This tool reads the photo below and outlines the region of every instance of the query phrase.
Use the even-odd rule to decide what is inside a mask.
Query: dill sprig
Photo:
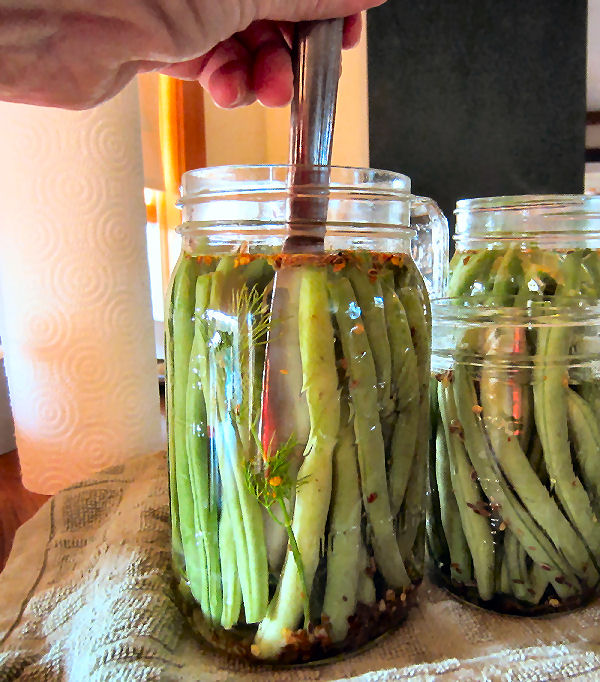
[[[304,566],[292,527],[292,523],[286,503],[291,501],[293,492],[307,480],[305,479],[295,480],[290,473],[290,460],[298,443],[293,435],[273,452],[271,446],[265,450],[257,433],[253,433],[260,456],[255,462],[247,461],[245,475],[247,487],[274,520],[286,529],[290,547],[298,572],[301,581],[303,593],[304,627],[308,627],[310,621],[309,604],[309,594],[305,576]],[[282,521],[273,512],[273,504],[280,508]]]

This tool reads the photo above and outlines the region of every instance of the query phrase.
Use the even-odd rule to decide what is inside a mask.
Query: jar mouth
[[[415,233],[409,228],[411,207],[410,180],[407,176],[395,172],[366,168],[288,165],[239,165],[198,169],[185,173],[182,182],[182,197],[178,205],[183,210],[183,224],[179,231],[186,235],[202,230],[208,233],[263,234],[279,238],[295,232],[310,236],[323,236],[324,231],[341,236],[360,233],[381,234],[388,238],[412,239]],[[318,211],[315,219],[314,201],[325,206],[326,221]]]
[[[530,195],[511,195],[458,200],[456,207],[456,229],[453,237],[457,244],[465,248],[479,248],[485,243],[511,241],[519,241],[525,244],[532,242],[559,247],[563,242],[567,247],[584,243],[589,247],[600,248],[600,196],[569,194],[534,194]]]
[[[520,210],[543,209],[549,210],[582,207],[592,208],[600,216],[600,196],[592,195],[566,194],[532,194],[530,195],[507,195],[462,199],[457,201],[454,213],[458,215],[465,212],[476,212],[505,210],[509,211]]]
[[[409,198],[411,191],[411,182],[409,177],[400,173],[379,169],[344,166],[294,166],[287,164],[258,164],[256,165],[229,165],[209,167],[187,171],[182,178],[180,207],[193,200],[214,200],[220,196],[241,195],[252,195],[263,192],[276,193],[288,191],[288,179],[292,170],[308,169],[317,171],[312,177],[319,177],[319,170],[328,171],[320,177],[329,176],[329,182],[312,182],[306,187],[312,190],[325,189],[332,193],[351,192],[361,195],[373,194],[392,199]]]

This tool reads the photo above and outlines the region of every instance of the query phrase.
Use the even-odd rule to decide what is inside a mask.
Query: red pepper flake
[[[499,526],[499,531],[504,531],[507,527],[507,525],[505,521],[502,521]]]
[[[465,504],[476,513],[488,518],[492,515],[491,514],[485,503],[481,501],[474,504],[469,502]]]
[[[524,581],[520,579],[513,579],[512,582],[516,584],[523,585],[524,583]]]
[[[345,268],[346,264],[345,261],[340,261],[333,264],[333,268],[332,268],[334,272],[338,272]]]
[[[551,598],[548,600],[548,604],[553,607],[558,607],[560,606],[560,602],[556,599],[555,598]]]
[[[476,472],[475,469],[471,469],[470,475],[470,479],[473,481],[477,481],[478,477]]]
[[[461,424],[458,420],[453,419],[450,424],[449,427],[449,432],[452,434],[456,434],[460,436],[462,439],[463,435],[463,428]]]
[[[204,263],[204,264],[209,265],[212,263],[213,257],[209,255],[205,255],[201,257],[201,258]]]
[[[543,570],[547,571],[551,571],[551,567],[546,564],[540,564],[540,566]]]
[[[360,334],[364,333],[365,329],[363,324],[360,323],[352,327],[351,332],[356,334]]]
[[[555,581],[559,584],[564,584],[566,583],[566,579],[564,576],[560,575],[555,578]]]
[[[250,263],[252,259],[250,255],[246,253],[243,253],[238,257],[237,261],[238,261],[240,265],[246,265]]]
[[[365,574],[370,577],[374,577],[376,570],[376,564],[373,556],[372,556],[370,557],[369,558],[369,562],[366,568],[365,569]]]
[[[456,572],[461,573],[462,573],[462,571],[460,565],[456,563],[451,563],[450,565]]]
[[[480,405],[476,404],[474,406],[473,404],[472,411],[473,413],[478,415],[482,413],[483,409]]]
[[[281,369],[279,370],[281,374],[286,375],[288,374],[288,370],[284,369]]]
[[[269,479],[269,484],[273,487],[278,487],[282,482],[282,478],[279,476],[274,476]]]
[[[367,498],[367,502],[370,503],[374,502],[377,499],[378,495],[376,492],[372,492]]]
[[[403,260],[404,260],[402,255],[393,255],[390,260],[393,265],[398,266],[402,266],[403,264]]]
[[[348,362],[346,358],[341,358],[338,363],[341,369],[343,369],[345,372],[348,368]]]
[[[463,258],[463,265],[466,265],[469,261],[471,257],[472,256],[468,255]]]

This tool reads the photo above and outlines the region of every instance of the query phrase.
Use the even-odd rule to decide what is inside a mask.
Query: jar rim
[[[531,194],[473,198],[458,201],[455,208],[456,224],[453,240],[463,248],[489,246],[490,242],[528,242],[542,243],[552,248],[569,247],[582,243],[587,247],[599,248],[600,244],[600,196],[580,194]]]
[[[380,169],[349,166],[295,166],[288,164],[232,164],[230,165],[212,166],[186,171],[182,177],[181,192],[182,198],[180,204],[184,204],[187,198],[213,198],[231,193],[235,194],[258,191],[280,191],[286,188],[290,169],[308,167],[316,170],[328,168],[331,180],[327,186],[337,192],[344,191],[378,193],[396,198],[409,198],[411,194],[411,180],[407,175],[394,171]],[[271,183],[271,190],[266,184]]]
[[[504,195],[461,199],[457,201],[454,214],[458,216],[464,213],[468,213],[492,211],[520,211],[536,209],[554,209],[578,207],[585,207],[587,213],[589,209],[595,209],[600,216],[600,195],[574,194],[528,194],[526,195]]]

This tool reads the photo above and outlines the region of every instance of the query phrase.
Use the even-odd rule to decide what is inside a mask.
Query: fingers
[[[225,108],[229,108],[249,104],[255,100],[252,83],[251,64],[251,55],[245,46],[234,36],[224,41],[212,50],[198,73],[198,79],[202,86],[208,90],[217,105]]]
[[[244,31],[238,34],[239,39],[247,48],[253,57],[252,64],[252,87],[257,98],[263,105],[275,107],[286,105],[291,99],[293,92],[293,79],[291,59],[288,45],[279,27],[272,22],[259,21],[253,23]]]
[[[357,13],[345,18],[343,32],[343,49],[350,49],[356,46],[360,40],[362,29],[362,18],[360,13]]]
[[[249,104],[257,99],[264,105],[270,107],[286,106],[293,96],[293,77],[290,50],[292,23],[260,20],[252,23],[249,27],[220,43],[205,55],[195,59],[163,68],[161,72],[183,79],[198,80],[209,93],[217,105],[227,109]],[[360,39],[362,24],[360,12],[345,17],[344,25],[343,44],[344,49],[353,48]],[[348,0],[343,3],[346,9],[357,4],[354,0]],[[381,0],[361,0],[361,7],[367,2],[379,5]],[[328,7],[333,4],[321,3]]]

